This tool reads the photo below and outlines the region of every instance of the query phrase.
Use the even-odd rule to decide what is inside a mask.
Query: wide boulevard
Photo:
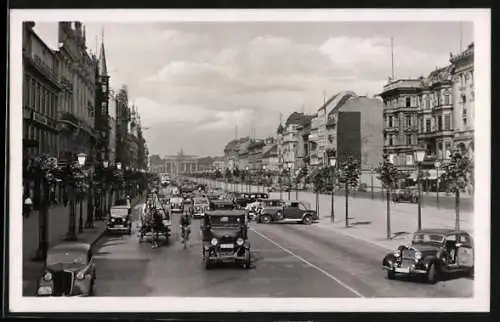
[[[372,243],[366,242],[322,228],[318,223],[308,226],[296,224],[273,224],[267,225],[252,223],[248,236],[252,246],[252,268],[247,270],[233,265],[224,265],[208,270],[203,267],[201,251],[200,220],[193,220],[191,239],[188,247],[184,248],[179,238],[179,214],[172,217],[173,231],[169,244],[153,249],[148,239],[140,243],[136,235],[136,225],[139,211],[137,207],[133,210],[134,228],[132,235],[106,236],[99,242],[96,255],[97,263],[97,296],[168,296],[191,297],[468,297],[473,295],[473,280],[463,277],[454,277],[432,285],[413,279],[388,280],[381,266],[382,258],[389,251]]]

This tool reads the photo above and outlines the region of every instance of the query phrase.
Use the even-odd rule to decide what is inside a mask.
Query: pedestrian
[[[23,198],[24,199],[23,204],[23,216],[26,216],[24,217],[29,218],[31,212],[33,207],[33,202],[29,195],[29,193],[27,194],[25,194]]]

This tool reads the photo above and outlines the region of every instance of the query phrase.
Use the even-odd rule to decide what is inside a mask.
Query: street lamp
[[[263,165],[262,168],[263,175],[262,186],[262,192],[265,193],[266,181],[266,165]]]
[[[83,189],[84,185],[82,183],[82,190],[78,191],[80,207],[79,210],[79,215],[78,232],[81,233],[83,232]],[[85,166],[86,157],[87,157],[85,153],[79,153],[77,157],[79,166],[82,168]]]
[[[291,163],[287,163],[288,173],[288,179],[289,183],[288,190],[288,200],[292,199],[291,198],[292,179],[292,175],[291,168],[292,170],[292,165]]]
[[[336,162],[336,158],[330,158],[330,165],[332,168],[332,181],[331,200],[331,221],[333,224],[334,220],[334,204],[335,186],[335,172]]]
[[[441,165],[441,161],[437,160],[436,160],[434,164],[436,169],[436,199],[438,209],[440,205],[439,202],[439,170]]]
[[[247,166],[245,167],[246,181],[247,189],[246,189],[248,193],[252,192],[250,191],[249,176],[249,167]]]
[[[104,192],[103,213],[103,217],[107,214],[108,210],[108,209],[111,205],[111,194],[108,194],[109,172],[109,161],[105,160],[104,162],[103,160],[104,175],[102,179],[104,183]]]
[[[371,178],[370,176],[371,184],[371,199],[374,199],[374,178],[373,180],[374,170],[372,169],[370,170]]]
[[[421,169],[421,164],[423,161],[425,156],[426,150],[423,148],[417,148],[415,151],[415,158],[417,165],[417,174],[418,196],[418,230],[421,230],[422,226],[421,209],[421,177],[420,173]]]

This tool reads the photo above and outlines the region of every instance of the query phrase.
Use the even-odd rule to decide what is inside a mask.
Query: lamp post
[[[292,175],[291,170],[292,166],[291,163],[289,163],[287,164],[288,172],[288,184],[289,182],[288,189],[288,200],[291,200],[291,196],[292,180]]]
[[[336,159],[334,158],[330,158],[330,165],[332,168],[332,180],[331,199],[331,221],[333,224],[334,220],[334,204],[335,186],[335,175]]]
[[[263,165],[262,168],[263,177],[262,184],[262,192],[265,193],[266,181],[266,165]]]
[[[110,195],[108,193],[109,167],[109,161],[105,160],[103,163],[104,175],[102,178],[103,183],[104,199],[103,206],[102,217],[105,217],[108,211],[108,206],[109,208],[111,203],[110,199]]]
[[[250,189],[249,178],[250,180],[249,172],[249,168],[247,165],[245,168],[246,186],[247,193],[250,193]]]
[[[115,203],[118,199],[119,200],[121,192],[121,180],[118,186],[117,184],[118,188],[119,189],[114,189],[116,190],[115,199]],[[120,176],[121,174],[122,164],[119,162],[116,163],[116,169],[120,172]]]
[[[420,173],[421,169],[421,163],[424,159],[426,150],[422,148],[417,148],[415,151],[415,157],[417,165],[417,175],[418,195],[418,230],[421,230],[422,226],[421,209],[421,177]]]
[[[440,205],[439,200],[439,171],[441,164],[442,163],[438,160],[436,160],[434,164],[436,169],[436,197],[437,207],[439,208]]]
[[[40,202],[40,207],[38,217],[38,246],[36,254],[34,260],[45,260],[46,258],[48,247],[48,210],[49,206],[48,201],[49,187],[49,183],[45,171],[41,168],[44,166],[40,163],[46,161],[40,157],[37,160],[35,168],[35,185]],[[24,202],[29,201],[28,206],[31,202],[31,199],[27,200]]]
[[[374,170],[372,169],[370,170],[371,178],[370,176],[371,186],[371,198],[373,201],[374,197],[374,179],[373,181]]]
[[[80,205],[78,230],[79,234],[83,232],[83,191],[78,191],[79,201]],[[78,163],[81,169],[85,166],[86,159],[86,155],[85,153],[81,153],[79,154],[78,155]],[[83,184],[82,187],[84,187]]]

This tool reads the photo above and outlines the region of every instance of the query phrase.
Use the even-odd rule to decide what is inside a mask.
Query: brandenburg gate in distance
[[[168,174],[172,176],[176,176],[182,174],[187,174],[194,173],[198,171],[198,156],[188,155],[184,154],[183,148],[177,155],[167,155],[162,158],[165,164],[161,165],[150,165],[154,173],[163,174]]]

